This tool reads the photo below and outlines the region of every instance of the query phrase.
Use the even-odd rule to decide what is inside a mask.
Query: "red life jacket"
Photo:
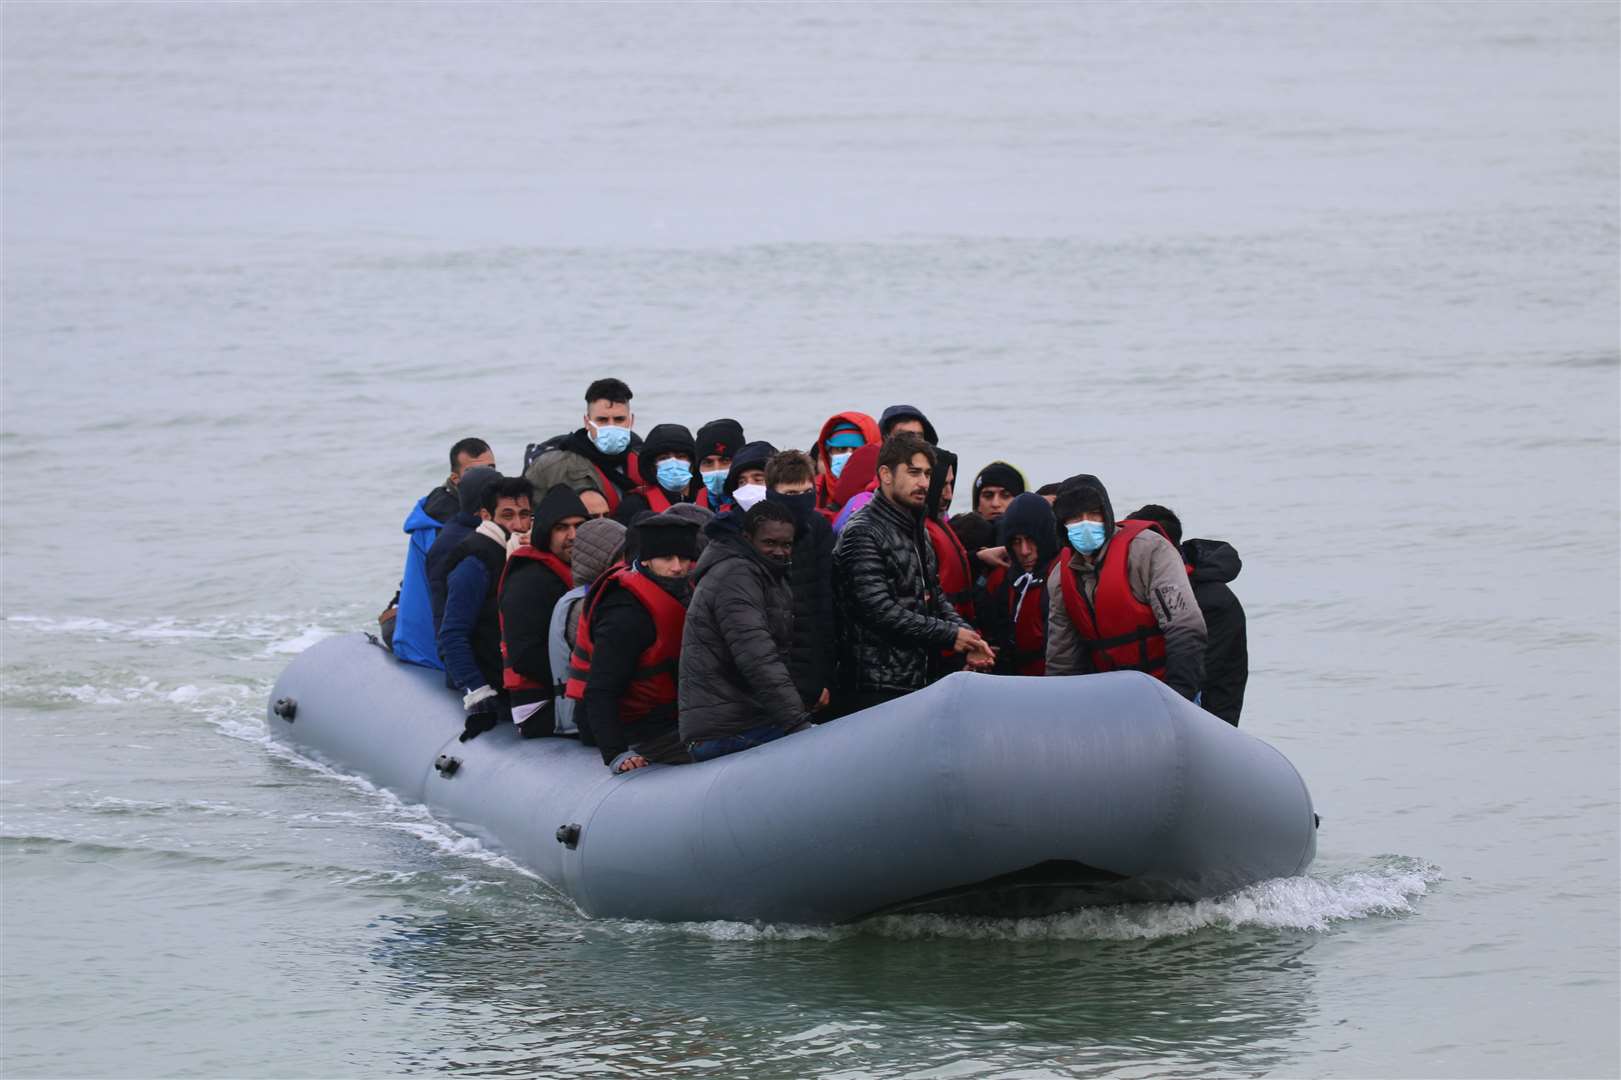
[[[1163,679],[1165,668],[1164,638],[1150,607],[1131,594],[1127,571],[1129,546],[1138,534],[1150,528],[1164,536],[1164,531],[1155,523],[1129,519],[1120,523],[1109,541],[1098,574],[1093,600],[1089,603],[1081,592],[1069,558],[1061,558],[1060,579],[1065,610],[1096,671],[1139,670]]]
[[[674,711],[677,701],[677,670],[686,608],[643,574],[622,565],[605,573],[586,597],[577,630],[577,641],[570,660],[565,696],[574,700],[582,700],[589,677],[593,648],[591,623],[598,604],[611,588],[626,588],[654,620],[656,639],[638,658],[631,682],[620,699],[621,720],[626,727],[635,726],[656,711]]]
[[[993,604],[1002,605],[1008,624],[1012,629],[1011,640],[996,643],[1004,650],[999,659],[1012,674],[1031,676],[1045,675],[1045,654],[1049,612],[1046,579],[1031,585],[1021,593],[1013,586],[1024,576],[1022,572],[1009,581],[1010,569],[999,567],[986,578],[986,591]],[[1049,566],[1047,573],[1049,577],[1054,568]]]
[[[508,558],[500,579],[497,597],[502,594],[515,559],[525,559],[539,562],[560,579],[566,590],[573,588],[571,568],[559,558],[548,551],[543,551],[526,544],[515,551]],[[501,632],[501,654],[503,670],[503,687],[508,690],[543,690],[542,684],[513,670],[509,653],[503,613],[499,615]]]
[[[636,493],[642,496],[654,513],[662,513],[675,505],[664,490],[658,484],[644,484],[636,489]],[[699,493],[693,501],[695,505],[712,510],[708,488],[700,485]]]
[[[589,462],[601,481],[601,490],[611,513],[617,509],[621,501],[621,496],[617,487],[609,478],[606,472],[594,462]],[[627,453],[625,460],[625,474],[639,490],[645,483],[640,473],[639,459],[636,455]]]
[[[971,558],[955,532],[949,525],[927,516],[924,523],[936,555],[940,588],[945,598],[965,621],[972,625],[976,620],[974,593],[975,576]]]

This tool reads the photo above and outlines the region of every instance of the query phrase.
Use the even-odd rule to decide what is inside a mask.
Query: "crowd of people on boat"
[[[469,436],[451,446],[447,481],[417,501],[403,525],[410,542],[399,592],[380,618],[384,639],[400,661],[442,670],[464,706],[463,742],[510,721],[524,737],[565,736],[596,747],[611,772],[705,760],[755,747],[915,691],[959,670],[1029,677],[1141,670],[1236,727],[1249,670],[1244,610],[1228,586],[1241,567],[1227,542],[1183,538],[1174,512],[1153,503],[1119,519],[1099,478],[1083,473],[1030,490],[1021,470],[997,460],[973,475],[968,511],[952,515],[959,464],[922,411],[910,405],[834,414],[807,452],[749,440],[737,419],[713,419],[696,429],[665,422],[637,436],[630,387],[608,377],[588,385],[582,426],[527,449],[520,473],[503,474],[487,441]]]

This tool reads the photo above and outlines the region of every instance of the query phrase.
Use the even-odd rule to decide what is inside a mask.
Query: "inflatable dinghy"
[[[439,672],[401,663],[362,634],[326,639],[294,659],[272,690],[268,721],[272,737],[341,771],[358,774],[532,871],[591,916],[674,921],[731,920],[829,924],[897,910],[1020,916],[1129,900],[1188,900],[1217,895],[1263,879],[1299,874],[1314,858],[1316,825],[1309,792],[1283,754],[1189,703],[1156,680],[1135,671],[1055,679],[957,673],[917,693],[769,744],[704,763],[609,774],[596,750],[565,738],[521,739],[510,724],[461,744],[462,708]]]

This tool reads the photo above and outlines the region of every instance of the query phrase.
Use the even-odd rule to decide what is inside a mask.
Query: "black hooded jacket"
[[[882,412],[879,422],[880,435],[886,438],[896,424],[906,420],[918,420],[924,428],[922,438],[931,445],[937,445],[939,440],[936,430],[925,414],[913,405],[891,405]]]
[[[741,473],[754,469],[764,470],[769,459],[777,452],[771,443],[764,441],[754,441],[746,444],[738,450],[729,469],[723,490],[729,498],[739,485]]]
[[[680,663],[679,710],[680,737],[683,743],[720,738],[770,723],[791,729],[804,718],[805,709],[784,660],[792,640],[793,617],[786,568],[763,557],[735,527],[712,527],[709,542],[693,575],[696,580],[683,633]]]
[[[998,651],[997,672],[1014,673],[1014,624],[1011,616],[1022,594],[1024,603],[1046,604],[1046,576],[1059,555],[1052,509],[1041,495],[1026,492],[1015,497],[996,523],[997,544],[1008,546],[1015,537],[1022,536],[1033,540],[1037,547],[1036,564],[1028,574],[1018,565],[1016,556],[1009,549],[1008,556],[1013,565],[996,576],[996,587],[989,590],[979,618],[984,636]]]
[[[540,690],[513,691],[512,704],[519,705],[551,700],[556,689],[550,661],[549,632],[554,605],[572,587],[544,564],[528,558],[509,559],[499,598],[502,633],[509,665],[518,673],[541,684]],[[571,517],[586,518],[587,512],[577,493],[565,485],[556,485],[544,495],[535,513],[531,534],[531,544],[547,551],[551,530],[558,521]]]
[[[1205,675],[1201,693],[1202,707],[1236,727],[1239,721],[1248,676],[1247,627],[1244,609],[1228,585],[1241,572],[1241,561],[1235,549],[1227,542],[1205,539],[1190,539],[1181,546],[1183,557],[1191,568],[1190,579],[1196,599],[1206,622],[1208,637],[1205,658]]]
[[[442,622],[447,590],[447,581],[452,559],[461,544],[478,526],[481,520],[478,514],[484,490],[488,485],[501,479],[501,474],[495,469],[481,466],[464,471],[457,489],[459,504],[457,512],[447,519],[425,557],[434,630],[436,635]]]
[[[833,691],[836,677],[836,624],[833,582],[833,554],[835,537],[826,518],[816,512],[813,503],[805,513],[795,513],[796,532],[788,578],[792,598],[793,616],[792,642],[787,655],[789,671],[806,707],[814,708],[824,690]],[[769,491],[766,499],[789,504],[789,500]]]
[[[848,520],[834,548],[834,582],[841,624],[840,685],[852,693],[917,690],[928,683],[931,657],[954,646],[958,631],[967,625],[940,593],[935,553],[925,531],[921,515],[902,508],[880,492]]]
[[[636,457],[643,480],[647,485],[658,486],[656,458],[662,454],[672,452],[684,454],[692,464],[691,477],[686,488],[680,493],[664,492],[672,502],[693,502],[702,488],[702,482],[696,467],[696,446],[690,431],[680,424],[660,424],[653,428],[642,443]],[[641,513],[652,509],[645,496],[635,491],[627,491],[611,516],[627,526]]]

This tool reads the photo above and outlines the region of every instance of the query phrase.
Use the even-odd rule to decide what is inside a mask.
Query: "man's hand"
[[[824,687],[819,696],[816,703],[813,707],[812,711],[818,711],[827,707],[830,702],[830,690]]]
[[[1001,546],[980,549],[976,554],[979,560],[991,568],[1008,568],[1012,565],[1006,546]]]
[[[647,766],[649,763],[644,757],[638,754],[633,754],[621,761],[615,770],[616,773],[621,773]]]
[[[994,670],[996,658],[995,650],[987,646],[983,653],[973,652],[968,655],[966,666],[969,671],[988,672]]]
[[[457,740],[464,743],[494,728],[501,715],[497,693],[490,686],[482,686],[464,696],[464,708],[465,712],[464,729]]]
[[[972,654],[981,652],[990,654],[990,648],[981,635],[971,628],[965,626],[958,629],[953,648],[956,653]]]

